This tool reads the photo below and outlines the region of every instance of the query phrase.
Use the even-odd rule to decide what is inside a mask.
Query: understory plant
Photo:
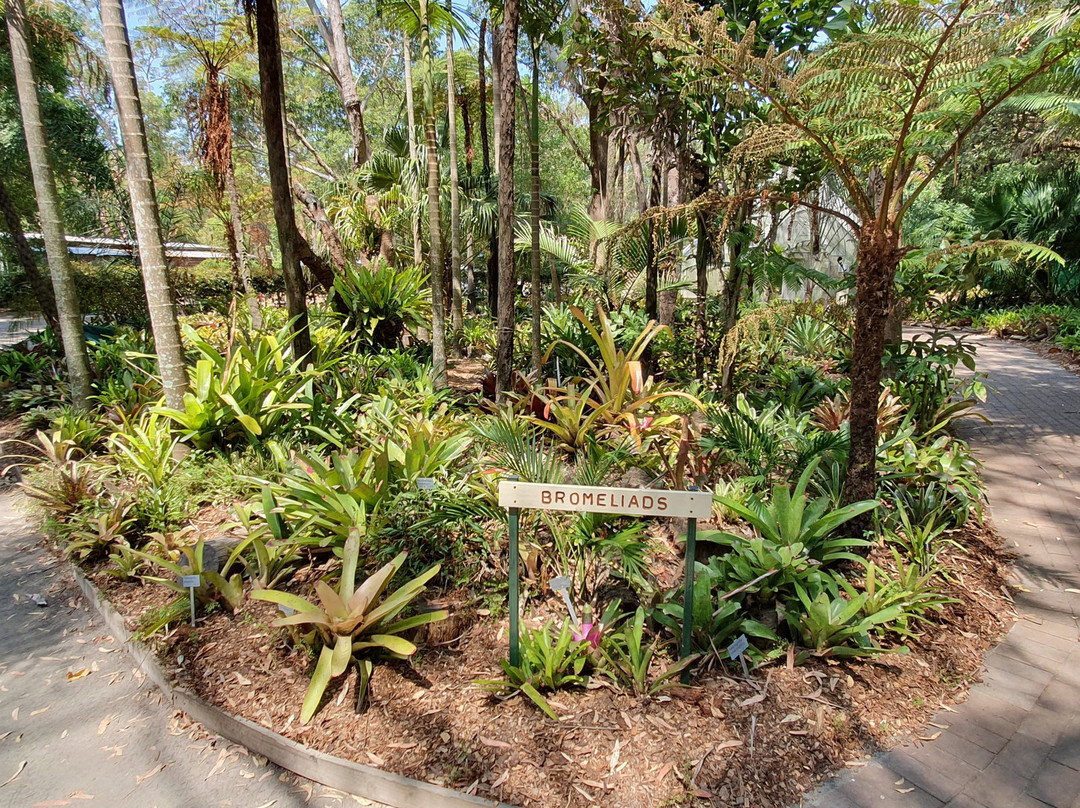
[[[340,577],[336,589],[323,580],[315,585],[317,603],[291,593],[272,589],[255,590],[250,597],[274,603],[292,612],[275,620],[274,625],[280,627],[301,627],[309,630],[301,638],[317,653],[318,657],[301,710],[301,723],[307,723],[317,712],[324,693],[331,680],[343,675],[353,663],[358,670],[357,710],[363,709],[376,655],[382,655],[405,660],[416,652],[417,646],[401,635],[417,627],[445,619],[449,614],[444,610],[422,612],[409,617],[401,617],[402,612],[423,592],[427,583],[438,574],[440,567],[436,565],[396,589],[388,591],[393,578],[406,560],[403,552],[357,586],[356,579],[362,527],[353,526],[344,544]],[[365,525],[362,517],[357,524]]]

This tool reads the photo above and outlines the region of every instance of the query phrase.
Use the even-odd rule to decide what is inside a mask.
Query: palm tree
[[[122,0],[100,0],[100,10],[105,48],[109,60],[125,153],[127,177],[142,273],[164,395],[169,407],[180,410],[184,408],[184,396],[188,389],[188,375],[173,296],[168,276],[157,199],[153,180],[143,116]]]
[[[435,388],[444,387],[446,378],[446,358],[444,285],[444,266],[439,197],[440,184],[438,147],[435,122],[434,65],[431,38],[430,0],[419,0],[419,39],[422,59],[426,67],[423,82],[424,104],[424,126],[427,172],[428,211],[429,217],[429,253],[430,283],[432,291],[432,357]]]
[[[498,213],[499,226],[497,338],[496,355],[496,389],[500,399],[511,387],[512,358],[514,335],[514,300],[515,294],[514,271],[515,197],[514,173],[516,108],[518,84],[517,56],[519,13],[519,0],[504,0],[501,33],[501,62],[499,74],[501,98],[498,125],[498,176],[499,180]]]
[[[458,168],[456,110],[457,91],[454,64],[454,34],[452,25],[447,31],[447,50],[446,54],[447,82],[448,142],[450,169],[451,261],[451,326],[454,333],[459,333],[463,326],[463,311],[461,269],[462,265],[461,242],[460,194]],[[447,0],[448,11],[452,14],[452,0]]]
[[[247,11],[255,15],[263,121],[267,144],[268,165],[275,220],[279,242],[288,309],[292,322],[294,356],[306,357],[312,348],[308,322],[305,281],[300,269],[297,246],[298,232],[296,225],[289,174],[288,152],[285,136],[284,82],[276,0],[245,0]]]
[[[68,257],[65,233],[61,215],[60,202],[48,150],[47,138],[39,102],[34,68],[29,50],[27,16],[23,0],[8,0],[6,12],[12,60],[23,125],[30,161],[40,220],[53,286],[70,385],[72,404],[79,409],[86,409],[90,393],[90,373],[81,312]]]
[[[546,42],[557,44],[560,38],[558,28],[566,3],[562,0],[531,0],[525,5],[523,26],[528,37],[532,59],[532,81],[529,116],[530,174],[530,214],[532,243],[530,252],[531,286],[531,365],[534,373],[539,374],[542,362],[541,335],[541,294],[540,203],[541,192],[539,138],[540,59],[542,45]]]

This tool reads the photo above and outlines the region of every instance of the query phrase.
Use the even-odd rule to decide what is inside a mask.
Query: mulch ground
[[[165,665],[179,682],[213,703],[317,750],[419,779],[527,807],[603,806],[732,805],[778,808],[793,803],[828,772],[844,766],[859,766],[866,755],[925,733],[925,722],[937,708],[964,700],[968,686],[977,679],[982,656],[1014,620],[1005,579],[1008,560],[991,530],[972,526],[956,536],[965,551],[951,550],[945,565],[953,571],[945,593],[957,599],[921,635],[908,641],[911,653],[885,655],[871,661],[816,660],[795,668],[784,661],[752,671],[749,679],[723,667],[695,677],[694,684],[649,701],[626,695],[594,677],[590,688],[553,694],[549,700],[561,719],[552,722],[522,697],[500,701],[472,684],[475,679],[497,678],[507,650],[507,625],[463,604],[425,643],[412,663],[378,664],[365,713],[355,713],[355,672],[334,682],[313,722],[302,727],[298,716],[312,665],[310,656],[291,647],[284,630],[271,628],[275,607],[251,600],[236,616],[220,609],[200,620],[196,630],[182,625],[154,642]],[[91,575],[134,627],[143,613],[164,603],[163,587],[121,583],[99,571]],[[556,604],[533,602],[530,617],[559,611]]]

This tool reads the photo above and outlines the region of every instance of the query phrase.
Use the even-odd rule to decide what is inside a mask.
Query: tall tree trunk
[[[50,329],[56,334],[60,334],[60,324],[56,308],[56,304],[51,285],[47,277],[39,271],[34,255],[26,239],[21,220],[15,209],[3,183],[0,178],[0,206],[10,235],[14,242],[17,257],[37,300],[40,310]]]
[[[478,83],[479,105],[479,122],[483,170],[485,178],[490,177],[491,169],[491,164],[489,146],[487,106],[487,86],[485,70],[486,40],[486,35],[488,20],[483,18],[480,25],[478,53]]]
[[[357,91],[356,82],[353,72],[341,6],[339,0],[326,0],[326,9],[332,41],[327,43],[330,53],[334,72],[340,91],[350,131],[353,148],[353,166],[358,169],[368,161],[369,149],[363,114],[363,106]]]
[[[857,244],[856,265],[855,321],[851,371],[851,401],[849,465],[844,497],[850,502],[874,498],[876,491],[877,418],[887,321],[893,302],[895,277],[903,252],[896,236],[883,232],[872,223],[863,226]],[[868,520],[863,520],[861,527],[868,527]]]
[[[645,228],[646,248],[645,286],[645,299],[644,306],[647,317],[651,320],[659,320],[658,292],[659,264],[657,245],[659,236],[655,222],[650,218]],[[646,208],[659,206],[663,198],[663,178],[666,173],[661,162],[662,158],[659,152],[654,159],[649,199],[645,204]]]
[[[6,13],[13,69],[42,230],[51,276],[70,385],[72,404],[79,409],[86,409],[90,392],[90,373],[80,307],[70,266],[58,192],[48,150],[47,136],[41,112],[34,68],[29,49],[28,26],[23,0],[8,0]]]
[[[451,327],[454,334],[460,334],[463,327],[462,281],[461,276],[462,256],[461,252],[460,197],[457,144],[456,106],[457,94],[453,54],[453,27],[449,26],[447,34],[447,52],[446,56],[447,72],[448,135],[451,217]],[[460,342],[455,340],[455,355],[460,356]],[[452,12],[451,0],[447,1],[447,10]]]
[[[487,89],[485,66],[487,17],[481,23],[478,52],[478,75],[480,108],[480,132],[482,156],[482,173],[485,193],[491,188],[490,184],[493,176],[488,132]],[[488,309],[492,319],[496,317],[498,301],[498,227],[494,226],[489,236],[486,272],[487,277]],[[497,89],[493,84],[493,98],[497,98]],[[493,60],[492,68],[494,73],[495,65]],[[491,37],[494,43],[494,31]]]
[[[492,25],[491,36],[492,97],[492,109],[495,159],[496,163],[496,173],[499,169],[501,157],[501,136],[502,132],[501,119],[501,113],[503,105],[503,86],[502,25],[497,22]]]
[[[420,36],[421,58],[426,66],[423,85],[424,99],[424,122],[427,174],[428,211],[429,215],[429,250],[430,282],[432,293],[432,353],[434,384],[437,390],[446,385],[446,364],[444,282],[445,271],[442,244],[439,197],[440,183],[437,139],[435,127],[434,62],[430,32],[429,0],[420,0]]]
[[[415,166],[418,160],[418,145],[416,135],[415,104],[410,40],[408,34],[403,34],[403,48],[409,152],[411,165]],[[413,257],[413,263],[418,267],[423,264],[419,187],[414,183],[412,191],[413,212],[411,218]]]
[[[164,395],[169,407],[183,411],[185,394],[190,387],[173,294],[168,275],[156,193],[153,180],[141,104],[122,0],[101,0],[99,5],[105,46],[109,61],[126,160],[127,181],[148,308]]]
[[[708,326],[707,309],[708,287],[708,272],[711,256],[711,239],[708,215],[704,212],[699,212],[696,217],[697,221],[697,240],[695,260],[696,278],[695,322],[695,374],[699,380],[703,379],[706,367],[706,357],[708,346]]]
[[[500,69],[498,73],[500,96],[497,118],[499,168],[498,229],[499,233],[497,339],[496,364],[496,388],[500,401],[511,387],[515,317],[514,248],[515,212],[515,192],[514,175],[516,104],[518,85],[517,54],[519,14],[519,0],[505,0],[503,7],[503,20],[500,41]]]
[[[254,0],[255,4],[261,98],[264,128],[267,142],[268,165],[275,220],[280,248],[288,311],[293,321],[293,352],[296,357],[308,357],[312,348],[308,320],[305,280],[300,269],[297,246],[297,232],[290,182],[288,156],[285,134],[284,84],[276,0]]]
[[[531,234],[530,259],[531,263],[531,337],[530,341],[532,370],[539,380],[542,361],[541,334],[541,305],[540,206],[539,108],[540,56],[539,43],[534,39],[531,43],[533,62],[530,113],[530,212]]]
[[[467,312],[471,315],[476,315],[476,305],[475,292],[476,284],[474,263],[475,257],[475,237],[471,227],[466,234],[465,277],[463,283],[463,294]]]

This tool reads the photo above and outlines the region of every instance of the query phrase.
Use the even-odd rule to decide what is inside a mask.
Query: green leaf
[[[317,711],[323,695],[332,677],[332,663],[334,652],[330,647],[324,646],[321,650],[320,655],[301,709],[300,719],[302,724],[307,724]]]

